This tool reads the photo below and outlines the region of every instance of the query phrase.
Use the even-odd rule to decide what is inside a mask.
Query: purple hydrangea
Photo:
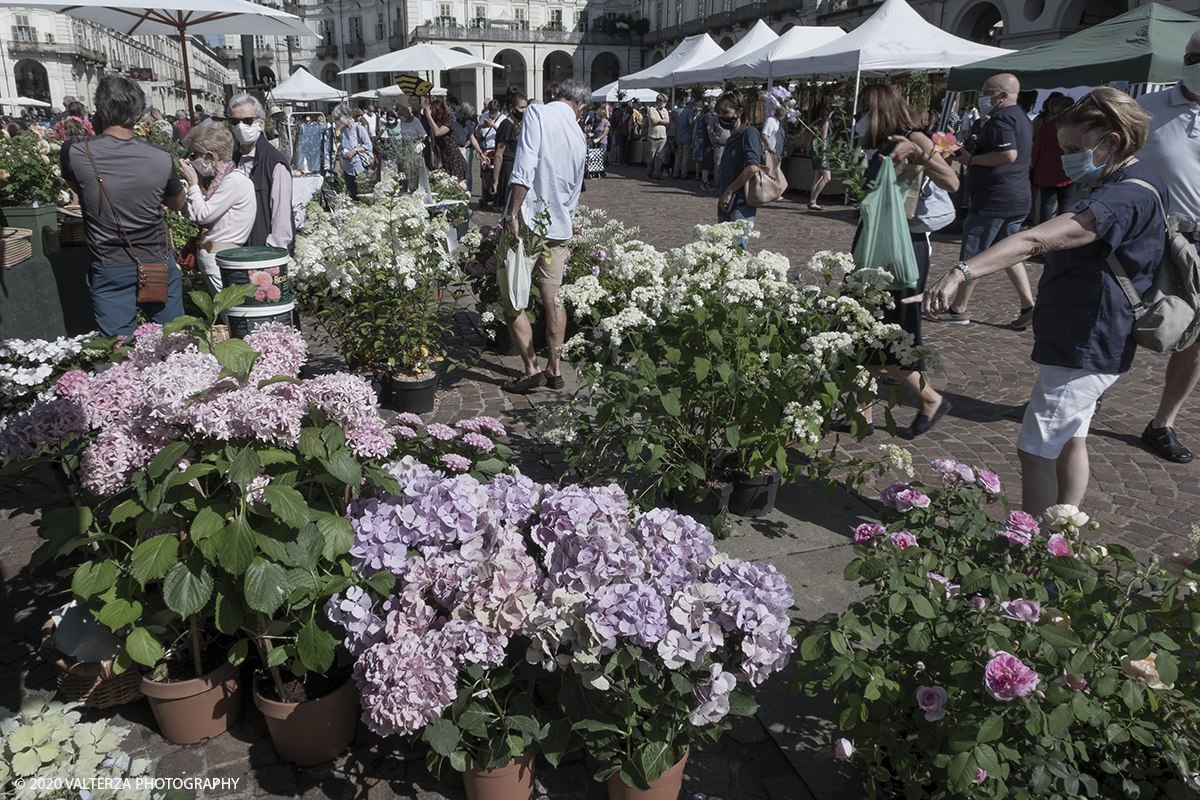
[[[432,423],[425,428],[430,437],[442,441],[448,441],[456,437],[457,433],[453,428],[441,423]]]
[[[654,647],[666,635],[668,628],[666,607],[662,596],[649,585],[628,583],[601,586],[595,593],[594,598],[587,608],[587,621],[599,639],[600,654],[612,652],[618,648],[618,637],[641,647]]]

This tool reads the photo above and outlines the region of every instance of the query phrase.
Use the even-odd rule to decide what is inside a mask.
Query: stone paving
[[[132,727],[125,749],[152,759],[157,777],[237,778],[236,789],[209,792],[203,796],[341,798],[462,798],[461,781],[446,773],[439,782],[424,770],[422,751],[396,739],[380,740],[361,728],[348,754],[331,763],[303,770],[278,761],[261,718],[247,696],[243,717],[229,733],[200,745],[175,746],[161,739],[145,703],[89,713],[88,718],[111,718]],[[1015,310],[1015,296],[1004,278],[991,278],[976,291],[970,326],[927,325],[926,341],[941,352],[945,372],[932,378],[953,400],[954,410],[928,435],[908,444],[918,465],[943,455],[997,470],[1009,493],[1020,494],[1014,441],[1035,369],[1028,359],[1032,336],[1005,327]],[[1084,508],[1104,524],[1099,536],[1124,543],[1146,554],[1181,550],[1190,523],[1200,521],[1200,494],[1187,466],[1165,463],[1139,445],[1139,433],[1156,405],[1164,359],[1140,351],[1133,370],[1110,390],[1092,428],[1092,483]],[[785,673],[756,691],[762,707],[756,717],[743,720],[717,744],[695,743],[685,776],[684,797],[700,792],[727,800],[794,800],[861,797],[851,778],[832,765],[814,761],[811,754],[827,739],[827,714],[821,702],[791,698]],[[39,628],[51,609],[65,602],[66,585],[48,566],[34,573],[26,565],[38,541],[35,527],[39,512],[63,500],[59,480],[47,469],[0,484],[0,706],[14,707],[25,692],[52,690],[55,671],[36,655]],[[797,592],[797,623],[843,608],[856,594],[839,576],[850,555],[848,531],[872,512],[864,500],[840,491],[828,502],[821,487],[800,484],[782,488],[777,513],[758,520],[734,520],[743,536],[722,543],[733,555],[770,560],[786,572]],[[520,468],[539,481],[561,476],[565,466],[556,452],[536,440],[536,406],[553,401],[558,393],[542,391],[524,397],[506,395],[499,386],[519,360],[488,355],[445,377],[432,418],[447,422],[482,413],[498,416],[508,426]],[[684,243],[695,223],[715,220],[715,195],[700,192],[696,181],[647,182],[640,167],[613,169],[607,179],[589,181],[583,202],[641,230],[641,237],[661,248]],[[780,251],[801,268],[815,251],[848,249],[854,230],[853,210],[826,204],[825,214],[807,213],[802,195],[794,193],[760,211],[756,247]],[[576,800],[604,797],[603,787],[590,780],[590,765],[579,758],[555,770],[540,770],[539,796]],[[940,274],[957,260],[957,238],[935,235],[934,274]],[[1197,445],[1196,402],[1190,402],[1179,419],[1181,437]],[[845,452],[870,456],[887,435],[882,432],[860,444],[850,443]],[[466,326],[460,346],[479,344],[478,334]],[[898,424],[907,425],[914,411],[898,410]],[[495,223],[496,215],[476,214],[475,223]],[[324,348],[315,349],[322,362],[335,361]],[[877,483],[889,484],[896,476],[884,475]]]

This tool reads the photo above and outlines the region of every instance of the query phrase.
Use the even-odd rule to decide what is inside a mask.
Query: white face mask
[[[240,123],[233,126],[232,131],[234,137],[241,145],[245,146],[253,144],[257,141],[262,131],[261,127],[257,123],[251,124]]]
[[[212,177],[214,174],[214,166],[211,162],[205,162],[203,155],[192,159],[192,164],[198,174],[203,177]]]
[[[1200,64],[1184,65],[1182,71],[1181,84],[1190,92],[1195,95],[1200,95]]]
[[[870,118],[869,115],[860,119],[854,126],[854,134],[856,138],[860,138],[866,135],[870,128]]]

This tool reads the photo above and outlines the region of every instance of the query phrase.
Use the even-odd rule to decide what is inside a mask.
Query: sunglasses
[[[1184,66],[1190,66],[1200,64],[1200,52],[1193,53],[1186,53],[1183,60]]]
[[[252,116],[250,117],[231,117],[229,121],[233,124],[240,124],[253,125],[259,118]]]
[[[1078,107],[1089,100],[1103,113],[1113,130],[1120,130],[1120,126],[1115,115],[1107,105],[1091,92],[1090,92],[1078,100],[1072,108]]]

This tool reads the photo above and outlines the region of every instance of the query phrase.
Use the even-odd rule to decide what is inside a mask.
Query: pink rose
[[[975,610],[981,612],[985,610],[989,602],[984,598],[980,596],[973,596],[969,602],[970,606]]]
[[[997,535],[1006,537],[1009,541],[1010,546],[1019,544],[1027,546],[1031,544],[1032,538],[1027,532],[1007,527],[997,531]]]
[[[952,473],[957,463],[954,459],[944,458],[932,460],[931,465],[932,469],[940,474],[945,475]]]
[[[896,501],[896,496],[901,492],[911,490],[912,487],[906,483],[901,482],[892,485],[883,491],[882,496],[882,501],[884,506],[892,509],[898,509]]]
[[[1056,533],[1052,535],[1047,543],[1047,548],[1050,553],[1057,556],[1068,556],[1072,555],[1069,541],[1060,534]]]
[[[1031,623],[1038,622],[1040,618],[1040,606],[1037,601],[1018,599],[1018,600],[1002,602],[1000,605],[1003,612],[1002,616],[1008,619]]]
[[[279,267],[271,267],[264,270],[268,275],[275,276],[279,276]]]
[[[1091,691],[1087,689],[1087,679],[1081,676],[1075,676],[1064,668],[1062,677],[1055,679],[1054,683],[1064,684],[1074,692],[1083,691],[1089,695]]]
[[[977,772],[975,777],[973,780],[973,784],[981,784],[986,780],[987,776],[987,772],[981,767],[977,767]]]
[[[887,538],[886,541],[889,546],[898,547],[902,550],[908,547],[917,545],[917,541],[913,535],[906,531],[901,531],[890,534]]]
[[[897,493],[895,497],[896,509],[901,512],[906,512],[914,508],[924,508],[930,505],[930,498],[925,494],[919,490],[911,488]]]
[[[854,748],[851,742],[844,738],[839,738],[835,743],[834,752],[837,759],[845,761],[850,760],[854,752]]]
[[[275,302],[279,300],[281,296],[281,291],[278,286],[273,284],[266,287],[266,297],[269,302]]]
[[[266,291],[261,288],[255,291],[254,298],[255,300],[260,302],[265,301],[266,297]]]
[[[883,526],[873,523],[865,523],[860,525],[855,529],[854,542],[859,545],[872,546],[877,543],[877,539],[885,534],[886,530]]]
[[[970,467],[961,463],[955,464],[955,473],[962,482],[967,484],[975,482],[976,476],[974,470]]]
[[[946,600],[951,599],[959,595],[961,590],[960,585],[952,583],[949,579],[939,574],[932,572],[926,572],[927,588],[933,589],[935,584],[939,584],[944,591]]]
[[[995,473],[982,469],[978,469],[976,482],[982,487],[987,494],[998,494],[1001,488],[1000,481]]]
[[[925,719],[931,722],[941,720],[946,714],[944,707],[949,698],[946,690],[938,685],[933,687],[922,687],[918,689],[916,696],[919,707],[925,711]]]
[[[1037,534],[1039,530],[1038,523],[1032,516],[1025,512],[1021,511],[1015,511],[1010,513],[1006,521],[1006,527],[1032,536]]]
[[[1029,695],[1036,689],[1039,676],[1016,657],[1006,652],[999,652],[986,665],[984,682],[986,691],[996,700],[1006,702]]]
[[[266,271],[250,271],[250,281],[256,285],[262,287],[272,284],[272,277]]]

